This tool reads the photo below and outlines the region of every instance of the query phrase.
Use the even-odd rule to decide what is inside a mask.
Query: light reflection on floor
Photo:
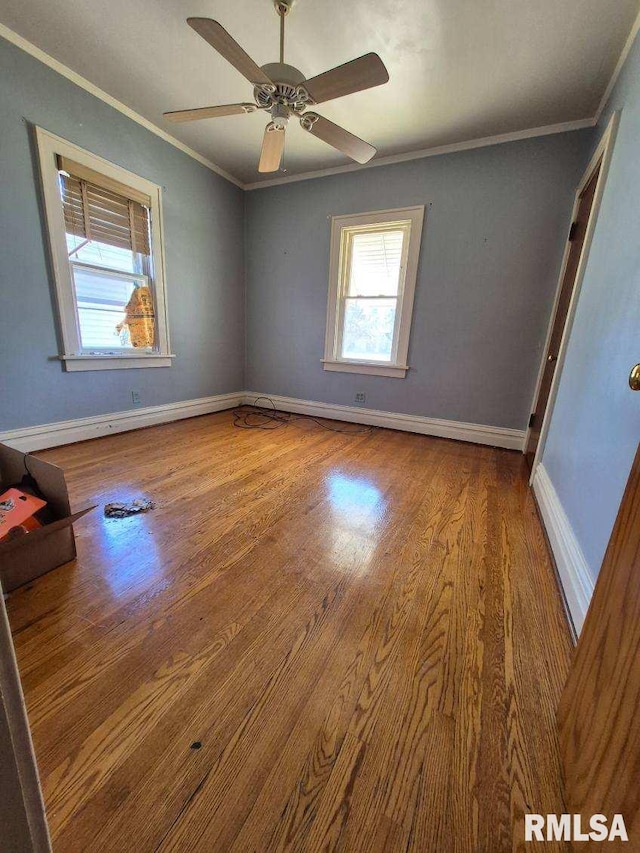
[[[362,520],[370,518],[372,513],[381,508],[383,498],[380,490],[364,477],[357,477],[333,472],[327,479],[330,501],[334,508]]]
[[[388,500],[378,486],[365,476],[333,470],[325,480],[327,498],[332,511],[332,521],[328,532],[325,557],[327,567],[342,572],[365,573],[388,521]],[[158,529],[161,519],[153,510],[150,514],[142,514],[122,519],[110,519],[102,517],[99,527],[91,535],[99,539],[93,550],[103,556],[100,574],[114,596],[128,598],[135,589],[150,589],[163,581],[164,569],[161,544],[163,533]],[[125,487],[120,489],[117,496],[109,496],[95,511],[102,515],[104,503],[110,500],[128,500],[138,496]]]
[[[346,474],[342,472],[331,472],[326,481],[329,502],[333,510],[334,521],[329,532],[331,547],[327,555],[333,562],[335,568],[356,572],[360,574],[365,572],[379,542],[379,537],[387,522],[388,501],[380,489],[365,477]]]
[[[101,574],[114,595],[119,596],[130,592],[133,587],[140,586],[148,587],[149,583],[163,578],[164,566],[158,550],[151,520],[142,515],[122,519],[102,518],[100,527],[97,533],[101,540],[99,548],[100,553],[106,553],[109,557],[104,561]],[[104,507],[100,506],[96,511],[102,513]]]

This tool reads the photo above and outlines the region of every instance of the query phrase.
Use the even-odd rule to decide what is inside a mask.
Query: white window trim
[[[350,215],[333,216],[331,222],[331,239],[329,285],[324,358],[322,360],[324,370],[375,375],[389,377],[404,378],[408,369],[407,359],[417,273],[424,217],[424,206],[411,207],[369,212]],[[341,273],[343,244],[342,231],[346,228],[410,221],[409,237],[404,268],[404,277],[399,290],[396,320],[397,328],[397,344],[391,361],[387,362],[344,359],[338,355],[341,338]]]
[[[50,254],[54,276],[58,314],[61,332],[63,351],[59,356],[67,371],[75,371],[151,367],[170,367],[175,356],[171,354],[167,308],[163,221],[162,216],[162,188],[149,181],[36,126],[36,134]],[[67,157],[112,179],[142,192],[151,199],[151,238],[154,275],[153,288],[158,349],[154,352],[126,352],[90,354],[82,352],[70,265],[67,251],[63,210],[59,191],[56,155]]]

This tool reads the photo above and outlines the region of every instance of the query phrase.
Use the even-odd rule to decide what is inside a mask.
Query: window
[[[364,373],[403,378],[406,374],[410,326],[424,212],[423,206],[332,218],[329,295],[324,370]]]
[[[161,212],[161,188],[38,128],[37,136],[47,221],[62,335],[63,350],[61,357],[67,371],[166,366],[171,365],[165,299]]]

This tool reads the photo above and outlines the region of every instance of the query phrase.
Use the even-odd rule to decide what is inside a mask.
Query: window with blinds
[[[342,359],[390,363],[394,357],[399,300],[401,296],[410,222],[400,222],[377,226],[343,229],[343,272],[339,313],[340,329],[338,354]]]
[[[176,356],[171,352],[163,244],[162,186],[36,126],[35,133],[53,282],[55,288],[60,362],[66,372],[171,367]]]
[[[425,209],[423,205],[403,208],[332,216],[329,267],[329,284],[323,370],[403,378],[409,368],[407,363],[413,306]]]
[[[58,157],[59,186],[63,210],[67,249],[71,271],[81,349],[83,353],[106,354],[131,350],[151,352],[155,349],[155,313],[153,291],[150,208],[152,203],[148,196],[65,157]]]

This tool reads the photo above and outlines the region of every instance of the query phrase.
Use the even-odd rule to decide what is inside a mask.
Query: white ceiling
[[[380,157],[592,117],[607,86],[639,8],[638,0],[383,0],[299,0],[288,18],[285,60],[310,77],[371,50],[379,53],[390,73],[389,84],[322,105],[317,111],[377,146]],[[211,119],[187,125],[170,125],[162,119],[163,111],[253,99],[250,84],[184,22],[189,15],[217,18],[259,65],[278,59],[278,19],[269,0],[25,0],[2,0],[0,22],[247,184],[275,176],[256,173],[266,113]],[[340,165],[351,161],[291,123],[288,133],[284,164],[289,175]]]

